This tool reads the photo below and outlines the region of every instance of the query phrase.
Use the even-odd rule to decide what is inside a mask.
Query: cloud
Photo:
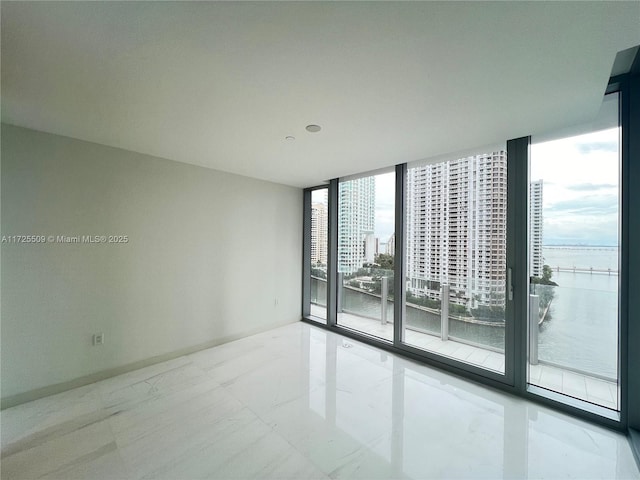
[[[569,185],[565,187],[570,190],[583,192],[588,191],[594,191],[606,189],[616,189],[618,186],[614,184],[601,184],[585,183],[580,184]]]
[[[544,231],[544,243],[548,245],[558,244],[571,245],[618,245],[618,230],[617,219],[613,218],[604,219],[598,223],[583,224],[578,217],[572,220],[570,219],[559,222],[545,222]]]
[[[618,196],[614,194],[586,195],[577,198],[564,200],[555,202],[544,209],[544,244],[573,244],[612,245],[617,244],[618,232],[618,224],[619,202]],[[578,187],[577,191],[584,191]]]
[[[618,153],[618,141],[594,141],[593,142],[579,143],[575,145],[577,149],[580,154],[588,154],[594,152],[611,152]]]
[[[606,215],[618,212],[619,206],[619,200],[617,195],[593,195],[575,199],[559,201],[552,204],[545,209],[545,213],[550,213],[554,215],[563,214],[574,216],[579,215],[587,215],[591,216]]]

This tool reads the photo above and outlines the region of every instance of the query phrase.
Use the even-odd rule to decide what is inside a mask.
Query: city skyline
[[[618,246],[618,205],[619,199],[618,176],[618,146],[619,128],[614,128],[566,138],[538,143],[532,143],[532,156],[530,170],[531,188],[540,185],[540,206],[535,204],[530,190],[530,217],[537,216],[544,219],[540,228],[533,228],[529,218],[531,237],[530,243],[532,251],[530,265],[531,275],[541,276],[542,260],[534,260],[535,255],[542,256],[541,247],[555,245]],[[359,182],[366,180],[372,189],[374,201],[366,205],[371,219],[366,227],[358,226],[358,232],[353,231],[353,239],[358,238],[350,249],[359,251],[358,255],[362,260],[346,261],[351,265],[348,270],[356,269],[365,261],[372,261],[371,245],[377,245],[375,253],[386,253],[385,246],[394,233],[395,205],[395,172],[391,172],[340,183]],[[541,194],[544,181],[544,196]]]
[[[542,245],[547,246],[561,245],[572,246],[618,246],[619,162],[619,127],[555,140],[537,143],[532,137],[530,181],[544,180],[545,190],[543,209],[545,214]],[[376,185],[376,214],[381,218],[387,218],[391,220],[378,226],[381,240],[391,235],[394,229],[395,175],[391,173],[379,176]]]

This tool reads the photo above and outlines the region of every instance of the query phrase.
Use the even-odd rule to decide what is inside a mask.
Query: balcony
[[[530,384],[588,402],[615,411],[619,409],[619,391],[615,373],[588,362],[593,354],[592,349],[581,346],[580,339],[576,339],[569,347],[558,332],[566,314],[560,305],[556,307],[532,302],[533,320],[530,325],[531,339],[528,378]],[[404,329],[404,342],[410,346],[499,373],[504,373],[505,366],[504,351],[504,322],[492,320],[465,317],[452,313],[443,321],[442,309],[408,303],[406,322]],[[393,300],[386,296],[386,316],[382,314],[382,295],[372,294],[361,289],[347,287],[342,289],[339,303],[338,324],[343,327],[387,341],[393,341]],[[325,309],[320,305],[311,305],[311,315],[323,316]],[[555,286],[557,299],[574,293]],[[451,306],[458,299],[450,294]],[[436,291],[432,298],[441,298]],[[434,307],[440,300],[431,300]],[[538,303],[541,295],[536,295]],[[485,295],[490,295],[491,289]]]

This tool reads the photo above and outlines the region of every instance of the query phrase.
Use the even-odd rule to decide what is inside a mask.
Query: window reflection
[[[624,476],[625,467],[634,468],[633,459],[623,436],[553,411],[413,363],[335,334],[310,328],[304,333],[311,336],[311,348],[307,351],[310,373],[322,382],[310,382],[308,409],[317,420],[307,432],[309,450],[305,452],[334,476],[358,476],[362,478],[414,478],[437,477],[540,478],[557,476],[559,464],[546,454],[542,462],[541,452],[557,452],[557,458],[563,458],[578,476],[609,478]],[[626,457],[618,452],[625,447]]]

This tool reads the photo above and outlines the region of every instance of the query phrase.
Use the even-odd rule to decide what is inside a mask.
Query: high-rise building
[[[311,209],[311,265],[327,265],[328,230],[328,218],[327,205],[324,203],[313,203]]]
[[[349,273],[355,272],[365,264],[365,244],[367,235],[374,233],[375,217],[375,177],[369,176],[339,183],[338,240],[338,272]]]
[[[478,305],[495,306],[504,306],[505,292],[506,248],[507,160],[506,152],[502,150],[489,153],[407,169],[407,258],[408,288],[411,293],[439,299],[441,284],[450,284],[451,302],[475,309]]]
[[[529,267],[531,276],[540,277],[542,276],[544,260],[542,251],[543,235],[543,217],[542,213],[543,185],[543,180],[530,181],[529,194],[529,232],[530,244],[529,259],[530,263]]]
[[[393,233],[390,237],[386,245],[386,253],[390,255],[395,255],[395,233]]]
[[[376,257],[379,253],[379,240],[373,233],[369,233],[365,235],[364,246],[364,261],[367,263],[374,263]]]

